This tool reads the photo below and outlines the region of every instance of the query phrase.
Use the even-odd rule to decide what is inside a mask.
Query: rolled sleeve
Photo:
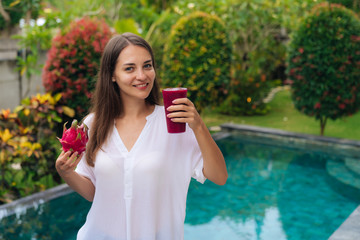
[[[196,165],[193,171],[192,177],[198,181],[199,182],[203,184],[205,182],[206,178],[203,173],[203,160],[201,159]]]
[[[94,172],[94,168],[88,165],[86,161],[85,155],[84,155],[77,166],[75,170],[77,173],[91,180],[92,184],[93,183],[95,187],[96,185],[96,180]]]

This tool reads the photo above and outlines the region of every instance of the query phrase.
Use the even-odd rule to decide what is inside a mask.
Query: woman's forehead
[[[144,62],[152,59],[150,52],[145,48],[140,46],[132,45],[128,45],[130,46],[125,47],[120,53],[118,57],[118,62],[123,62],[121,63],[130,62]]]

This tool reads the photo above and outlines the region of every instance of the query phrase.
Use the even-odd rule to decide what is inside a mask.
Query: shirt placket
[[[133,189],[133,159],[130,153],[125,159],[124,164],[124,197],[125,201],[126,217],[126,222],[127,240],[131,240],[131,208]]]

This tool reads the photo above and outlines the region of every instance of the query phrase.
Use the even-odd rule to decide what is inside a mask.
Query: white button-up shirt
[[[189,184],[192,177],[203,183],[205,179],[202,171],[203,163],[201,152],[193,132],[188,125],[185,133],[175,134],[167,133],[164,106],[156,106],[153,113],[148,116],[146,124],[132,149],[128,151],[122,141],[115,126],[112,130],[107,141],[97,153],[95,161],[95,167],[88,166],[84,157],[75,170],[80,174],[90,179],[95,187],[95,196],[84,226],[79,230],[77,240],[179,240],[183,239],[186,201]],[[84,122],[91,128],[92,114]]]

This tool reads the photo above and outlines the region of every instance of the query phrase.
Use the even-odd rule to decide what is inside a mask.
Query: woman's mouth
[[[148,85],[150,83],[143,83],[145,84],[141,84],[133,85],[133,86],[139,89],[145,89]]]

